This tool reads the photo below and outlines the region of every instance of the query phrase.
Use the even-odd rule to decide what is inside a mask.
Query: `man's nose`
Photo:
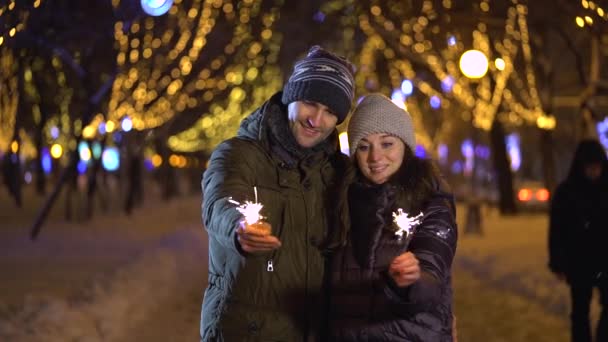
[[[321,124],[323,112],[323,110],[319,108],[320,109],[316,109],[307,119],[308,123],[311,127],[319,127]]]

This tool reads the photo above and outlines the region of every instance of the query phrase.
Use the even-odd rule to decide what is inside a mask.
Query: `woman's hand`
[[[410,252],[406,252],[394,258],[389,267],[388,273],[395,282],[399,287],[405,287],[410,285],[417,281],[421,277],[421,272],[418,260],[414,254]]]

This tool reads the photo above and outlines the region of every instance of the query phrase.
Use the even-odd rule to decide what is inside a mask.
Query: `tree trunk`
[[[125,204],[125,211],[129,216],[135,207],[141,204],[143,197],[143,175],[142,171],[143,161],[141,155],[137,154],[134,154],[129,156],[128,155],[129,165],[127,165],[128,171],[127,182],[128,180],[127,198]]]
[[[553,153],[553,131],[551,130],[540,129],[540,137],[541,141],[540,146],[540,152],[542,160],[543,178],[545,187],[552,193],[556,186],[556,182],[555,165]]]
[[[22,205],[21,182],[21,175],[20,164],[18,154],[9,152],[4,155],[4,159],[2,164],[3,168],[3,173],[5,185],[6,185],[9,192],[14,199],[16,204],[19,209]]]
[[[513,179],[509,161],[507,154],[504,129],[498,118],[496,118],[493,122],[490,132],[490,137],[492,149],[494,168],[498,183],[499,199],[499,210],[501,214],[515,214],[517,210],[515,202],[513,187]]]
[[[43,119],[40,124],[36,127],[35,138],[36,149],[37,153],[36,158],[36,166],[35,171],[36,175],[35,178],[36,192],[40,195],[44,195],[46,188],[46,177],[44,172],[43,163],[43,130],[46,120]]]
[[[464,233],[467,234],[474,234],[483,235],[482,213],[481,212],[482,202],[478,192],[477,181],[477,175],[478,163],[476,159],[475,147],[477,146],[478,140],[478,132],[476,127],[472,125],[472,133],[473,157],[473,164],[470,179],[470,195],[467,202],[467,210]]]

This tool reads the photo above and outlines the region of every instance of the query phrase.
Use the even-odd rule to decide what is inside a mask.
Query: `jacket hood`
[[[581,185],[593,186],[594,183],[608,184],[608,159],[604,148],[599,141],[592,139],[586,139],[579,143],[575,151],[568,175],[568,181]],[[593,163],[600,163],[602,170],[599,180],[595,182],[588,180],[585,175],[585,166]]]

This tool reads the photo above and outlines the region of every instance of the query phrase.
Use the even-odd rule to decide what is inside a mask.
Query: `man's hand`
[[[237,230],[237,240],[244,252],[251,253],[259,253],[271,251],[280,247],[281,243],[277,237],[271,235],[272,228],[270,224],[266,222],[260,221],[250,225],[246,224],[245,222],[241,222],[241,226]]]
[[[395,282],[399,287],[404,287],[408,286],[412,284],[420,278],[421,272],[418,260],[414,254],[410,252],[405,252],[394,259],[389,267],[388,273]]]

